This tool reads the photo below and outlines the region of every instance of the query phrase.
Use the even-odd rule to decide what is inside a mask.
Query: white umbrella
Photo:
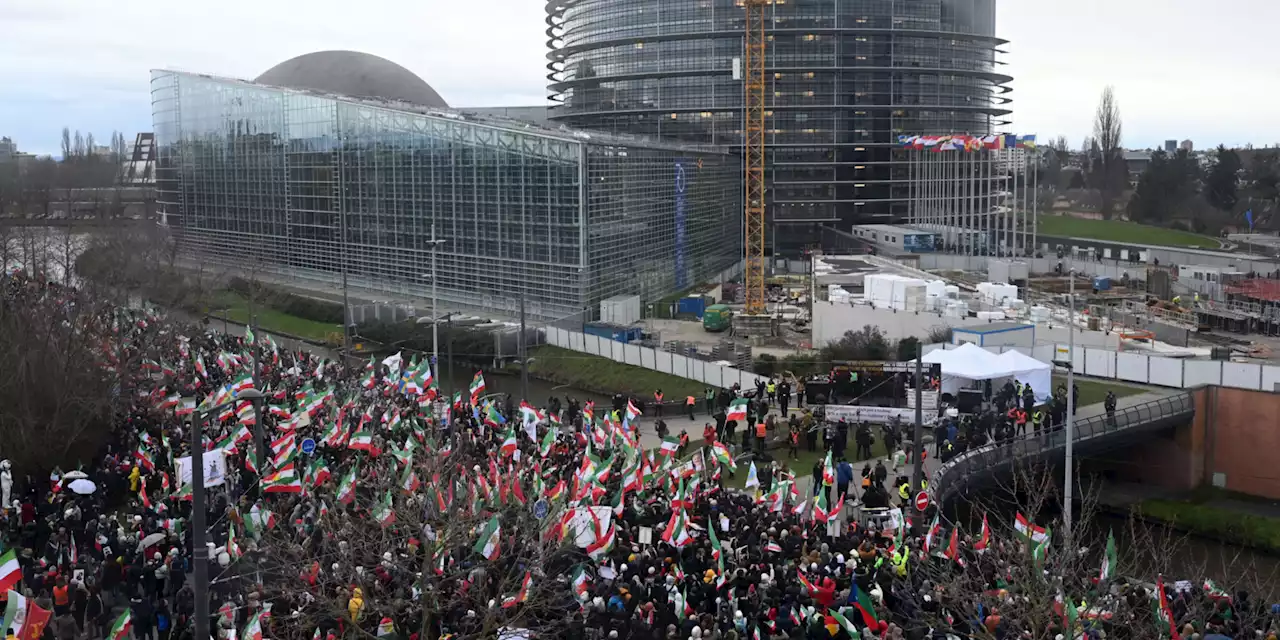
[[[78,479],[87,479],[88,475],[82,471],[76,470],[67,473],[63,476],[63,480],[68,481]]]
[[[67,485],[75,494],[86,495],[94,493],[97,487],[93,482],[87,479],[82,478],[72,481]]]
[[[166,534],[162,532],[154,533],[147,536],[141,541],[139,547],[140,549],[148,547],[163,541],[166,539]]]

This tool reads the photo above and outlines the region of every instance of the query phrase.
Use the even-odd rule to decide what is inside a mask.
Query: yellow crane
[[[745,10],[744,125],[745,187],[745,313],[750,314],[765,314],[765,209],[766,187],[765,171],[766,63],[767,40],[766,35],[766,9],[774,0],[742,0]]]

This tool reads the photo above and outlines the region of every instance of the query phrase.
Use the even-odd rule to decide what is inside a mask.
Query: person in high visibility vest
[[[765,422],[757,422],[756,429],[757,449],[762,455],[765,449],[766,431],[767,426]]]
[[[1046,414],[1042,409],[1037,409],[1033,416],[1033,425],[1034,431],[1037,436],[1040,435],[1045,426]]]
[[[898,490],[898,494],[904,505],[910,501],[910,487],[909,483],[904,482],[899,486]]]
[[[659,418],[663,417],[663,405],[664,395],[661,389],[657,389],[654,393],[655,417]]]
[[[1019,435],[1024,436],[1026,435],[1028,417],[1026,411],[1020,408],[1013,409],[1015,426]]]
[[[693,421],[695,418],[695,414],[696,398],[691,395],[686,397],[686,404],[690,421]]]

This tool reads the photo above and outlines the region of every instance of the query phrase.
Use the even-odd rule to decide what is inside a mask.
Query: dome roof
[[[447,104],[434,89],[413,73],[398,64],[377,56],[353,51],[320,51],[299,56],[276,65],[255,79],[257,83],[302,90],[310,90],[355,97],[369,97],[403,101],[435,108],[448,108]]]

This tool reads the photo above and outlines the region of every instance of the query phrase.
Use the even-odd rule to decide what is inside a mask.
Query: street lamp
[[[217,412],[240,401],[247,400],[253,402],[262,400],[265,395],[254,387],[238,392],[232,399],[196,413],[192,426],[190,443],[192,459],[192,504],[193,586],[195,603],[194,638],[209,639],[209,600],[208,551],[206,545],[206,514],[203,465],[203,430],[206,419]]]
[[[436,239],[436,224],[432,221],[430,233],[431,269],[429,276],[431,280],[432,314],[432,353],[431,364],[433,376],[438,378],[439,374],[438,359],[438,327],[440,314],[438,308],[438,284],[437,259],[438,247],[448,241],[443,239]]]

